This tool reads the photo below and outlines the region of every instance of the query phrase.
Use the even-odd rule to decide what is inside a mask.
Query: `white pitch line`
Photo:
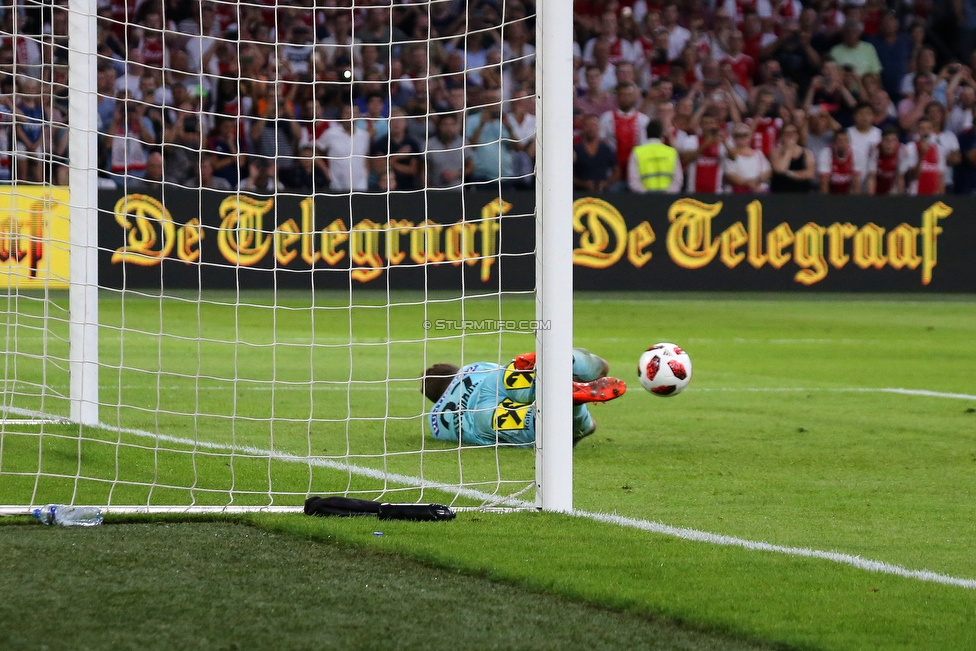
[[[815,392],[886,393],[953,399],[976,400],[976,395],[958,393],[938,392],[929,390],[886,387],[878,388],[825,387],[755,387],[696,387],[694,391],[747,392]],[[194,389],[202,391],[239,389],[251,391],[309,391],[309,385],[290,384],[260,385],[242,382],[237,385],[217,386],[210,385],[197,387],[176,385],[158,387],[151,385],[123,385],[122,390],[140,390],[187,391]],[[353,391],[371,390],[376,391],[401,391],[418,392],[418,387],[387,387],[382,385],[382,380],[372,384],[359,383],[352,386]],[[346,391],[350,389],[349,384],[316,385],[312,388],[316,391]],[[118,390],[117,386],[103,384],[100,388],[106,390]],[[418,380],[394,380],[398,382],[418,382]]]
[[[217,386],[211,385],[195,387],[191,385],[174,385],[157,387],[153,385],[122,385],[121,390],[141,390],[180,391],[184,392],[196,390],[203,391],[230,391],[234,390],[257,391],[296,391],[309,392],[309,384],[255,384],[247,382],[242,382],[236,385]],[[313,385],[311,388],[316,391],[345,391],[349,390],[356,391],[368,390],[379,391],[409,391],[419,394],[419,379],[414,380],[392,380],[396,382],[411,382],[417,386],[405,387],[386,387],[384,381],[380,381],[370,384],[361,383],[345,384],[341,383]],[[100,385],[100,389],[110,391],[119,389],[114,385]]]
[[[692,541],[728,546],[740,547],[749,550],[773,552],[792,556],[816,558],[852,566],[863,570],[894,575],[907,578],[976,590],[976,579],[959,578],[926,570],[913,570],[885,562],[871,560],[847,554],[817,550],[808,548],[789,547],[685,528],[676,527],[656,522],[636,519],[611,514],[574,511],[573,515],[611,524],[615,524]]]
[[[694,390],[701,391],[744,392],[815,392],[819,391],[836,392],[869,393],[887,393],[953,399],[976,400],[976,395],[957,393],[941,392],[919,389],[895,388],[842,388],[822,387],[808,388],[796,387],[792,388],[772,387],[761,388],[729,387],[716,388],[712,387],[701,387]]]
[[[389,483],[400,484],[424,490],[436,490],[483,502],[503,503],[518,508],[532,508],[535,504],[501,495],[488,493],[455,485],[429,481],[424,479],[351,464],[318,457],[304,457],[288,453],[265,450],[251,446],[236,446],[207,441],[199,441],[130,428],[121,428],[101,423],[99,428],[118,433],[123,433],[193,447],[226,451],[276,460],[303,464],[343,471]]]
[[[862,570],[893,575],[900,577],[976,590],[976,579],[961,578],[925,570],[913,570],[901,566],[842,553],[778,545],[692,529],[672,526],[661,523],[604,513],[575,510],[570,515],[599,522],[623,526],[691,541],[743,548],[754,551],[764,551],[798,557],[809,557],[848,565]],[[447,493],[487,503],[493,506],[503,505],[514,508],[527,509],[535,508],[535,503],[451,484],[432,482],[421,478],[364,467],[328,459],[304,457],[247,446],[238,446],[181,438],[141,430],[101,425],[106,430],[184,445],[210,449],[217,449],[337,470],[405,486]]]
[[[624,526],[687,540],[802,557],[816,558],[849,565],[859,569],[976,590],[976,579],[959,578],[926,570],[913,570],[881,561],[875,561],[847,554],[804,548],[788,547],[734,537],[611,514],[574,510],[571,515],[596,521]],[[516,508],[534,508],[534,503],[489,493],[456,485],[428,481],[424,479],[326,459],[305,457],[248,446],[235,446],[206,441],[196,441],[142,430],[102,425],[103,429],[184,445],[210,449],[215,449],[338,470],[391,483],[447,493],[496,505],[502,504]],[[874,392],[956,399],[976,400],[976,395],[898,388],[703,388],[698,390],[776,392],[827,391]],[[10,412],[33,416],[37,413],[8,407]]]

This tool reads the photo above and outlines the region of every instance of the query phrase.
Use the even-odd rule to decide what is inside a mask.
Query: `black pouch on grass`
[[[396,504],[384,503],[380,505],[379,520],[403,520],[428,521],[451,520],[455,518],[455,514],[449,507],[439,504]]]
[[[341,497],[315,497],[307,498],[304,509],[305,515],[324,516],[337,516],[344,517],[366,515],[378,515],[379,519],[390,520],[404,520],[425,521],[448,520],[454,519],[455,514],[449,507],[438,504],[396,504],[382,503],[375,501]]]
[[[306,515],[325,516],[336,516],[345,517],[365,515],[379,515],[381,503],[375,501],[341,497],[324,497],[312,496],[305,501],[304,511]]]

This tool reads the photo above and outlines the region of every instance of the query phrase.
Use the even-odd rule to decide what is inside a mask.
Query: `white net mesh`
[[[440,501],[462,506],[523,505],[534,496],[534,454],[511,444],[476,445],[432,439],[425,415],[432,405],[419,391],[424,369],[435,362],[504,364],[534,347],[534,2],[458,2],[134,2],[99,2],[97,21],[99,346],[98,427],[70,423],[68,266],[67,5],[47,2],[4,6],[0,50],[0,181],[0,272],[6,289],[2,411],[0,423],[0,504],[87,503],[117,506],[238,506],[299,505],[309,494],[339,494],[391,501]]]

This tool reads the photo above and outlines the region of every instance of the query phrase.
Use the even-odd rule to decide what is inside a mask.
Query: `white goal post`
[[[537,223],[537,252],[536,283],[537,317],[541,322],[552,324],[550,329],[539,329],[537,336],[538,373],[537,412],[540,435],[538,440],[536,469],[540,509],[570,512],[573,507],[573,464],[571,396],[573,320],[572,253],[572,172],[567,183],[567,161],[573,160],[572,141],[573,104],[561,98],[571,97],[574,91],[572,38],[573,16],[562,3],[542,0],[538,5],[537,120],[537,165],[536,188]]]
[[[48,502],[98,505],[112,512],[203,512],[296,511],[309,495],[341,495],[393,502],[442,502],[458,508],[572,510],[572,182],[573,13],[559,0],[470,4],[459,0],[346,0],[324,9],[314,2],[194,0],[188,14],[172,18],[157,0],[45,0],[29,5],[14,3],[0,36],[14,46],[8,112],[0,108],[0,148],[10,161],[11,179],[0,184],[0,276],[6,303],[0,420],[0,515],[24,513]],[[506,364],[533,348],[537,353],[534,445],[434,440],[428,422],[431,403],[418,391],[425,367],[437,362]],[[43,147],[33,156],[18,140],[41,121]]]

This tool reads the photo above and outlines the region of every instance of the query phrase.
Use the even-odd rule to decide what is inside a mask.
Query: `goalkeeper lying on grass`
[[[535,397],[535,352],[519,356],[506,367],[486,362],[473,363],[462,368],[450,363],[433,364],[425,372],[421,390],[434,404],[429,414],[429,423],[434,439],[477,445],[493,445],[497,443],[528,445],[535,442],[535,418],[533,404]],[[585,403],[606,402],[622,395],[627,390],[623,380],[607,377],[608,365],[605,360],[581,348],[573,349],[573,445],[597,430]]]

